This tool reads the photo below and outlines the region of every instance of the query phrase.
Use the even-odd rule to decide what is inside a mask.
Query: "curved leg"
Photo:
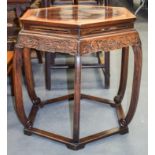
[[[131,46],[133,47],[134,57],[134,73],[133,78],[132,91],[130,104],[129,109],[125,118],[126,119],[120,120],[120,122],[121,126],[123,127],[128,125],[131,121],[135,113],[138,101],[140,86],[141,77],[142,65],[142,52],[141,45],[139,42],[138,44]]]
[[[15,49],[13,64],[13,72],[14,88],[15,104],[14,103],[16,113],[20,121],[23,125],[25,127],[30,128],[31,126],[30,122],[28,120],[27,116],[26,116],[23,104],[23,100],[22,87],[21,72],[22,64],[22,49]]]
[[[38,98],[35,92],[33,81],[32,68],[31,64],[31,60],[30,56],[31,54],[31,50],[28,48],[24,48],[23,52],[24,66],[25,73],[26,83],[27,88],[28,92],[28,93],[33,104],[33,105],[40,106],[41,106],[41,102],[40,98]]]
[[[116,104],[120,104],[121,103],[125,93],[127,81],[128,71],[128,63],[129,51],[129,47],[123,47],[122,50],[122,55],[121,70],[121,74],[119,88],[117,95],[114,99],[114,100]]]
[[[80,54],[77,54],[75,57],[75,74],[74,89],[74,114],[73,118],[74,116],[73,121],[73,142],[75,143],[79,143],[79,134],[80,118],[80,97],[81,99],[80,93],[81,77],[81,61]]]

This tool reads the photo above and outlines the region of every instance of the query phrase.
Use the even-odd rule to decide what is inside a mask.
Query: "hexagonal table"
[[[66,144],[70,148],[76,150],[83,148],[86,144],[99,139],[119,133],[123,134],[128,132],[128,125],[131,121],[135,112],[138,100],[140,86],[142,58],[141,42],[138,33],[134,28],[135,16],[125,8],[119,7],[89,6],[79,5],[70,6],[61,6],[29,10],[24,14],[21,20],[23,27],[18,36],[18,40],[16,47],[14,61],[14,79],[15,107],[17,115],[24,128],[25,134],[29,135],[34,134],[44,137]],[[43,101],[36,95],[34,88],[32,71],[30,59],[30,49],[36,49],[40,51],[53,52],[67,53],[75,57],[75,70],[74,93],[56,98],[50,99]],[[122,50],[121,75],[119,88],[117,94],[113,100],[106,99],[80,93],[81,75],[81,57],[86,54],[94,53],[102,50],[106,52],[121,48]],[[74,98],[73,123],[73,138],[66,137],[35,128],[33,124],[36,115],[39,108],[49,104],[65,100]],[[118,127],[85,137],[80,138],[80,132],[79,128],[80,124],[80,99],[84,99],[83,98],[107,104],[116,109],[119,125]],[[128,62],[129,46],[132,46],[134,54],[134,69],[132,89],[130,105],[127,114],[124,114],[121,103],[125,93],[128,70]],[[26,81],[28,93],[33,104],[29,116],[27,117],[24,110],[23,101],[21,77],[21,71],[22,63],[24,63]]]

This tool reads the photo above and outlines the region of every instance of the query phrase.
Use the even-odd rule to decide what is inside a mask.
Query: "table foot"
[[[86,145],[76,144],[74,145],[66,145],[67,147],[68,148],[72,150],[79,150],[84,148],[85,146]]]
[[[26,129],[25,127],[24,130],[24,134],[28,136],[31,136],[33,134],[27,130]]]
[[[120,133],[122,135],[129,133],[129,130],[127,126],[125,129],[124,127],[123,131],[122,129]]]

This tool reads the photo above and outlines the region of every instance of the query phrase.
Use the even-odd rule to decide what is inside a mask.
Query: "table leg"
[[[45,80],[46,88],[47,90],[51,90],[51,67],[54,65],[55,61],[55,53],[53,53],[45,52]]]
[[[24,127],[29,128],[31,127],[31,124],[26,115],[25,112],[23,104],[23,101],[22,86],[21,74],[22,70],[21,72],[22,64],[22,49],[15,49],[13,64],[13,74],[14,86],[15,84],[14,89],[15,102],[14,104],[16,113],[20,121]]]
[[[44,7],[49,7],[50,6],[50,2],[52,2],[49,0],[42,0],[41,2],[41,6]],[[53,4],[53,0],[52,1]]]
[[[110,86],[110,52],[108,51],[106,52],[105,53],[105,73],[104,71],[105,79],[105,87],[107,90]]]
[[[134,71],[133,78],[132,91],[130,104],[129,109],[125,118],[125,119],[120,120],[120,123],[122,127],[124,127],[128,125],[131,121],[135,113],[138,101],[140,86],[141,77],[142,65],[142,52],[141,43],[139,43],[137,44],[132,46],[134,54]]]
[[[110,0],[105,0],[105,6],[108,6],[110,4]]]
[[[80,54],[77,54],[75,57],[75,74],[74,89],[74,109],[73,124],[73,142],[75,143],[79,143],[79,135],[80,119],[80,99],[81,97],[80,93],[81,77],[81,59]]]
[[[28,93],[33,104],[33,105],[37,106],[41,106],[41,101],[39,97],[37,97],[34,87],[33,80],[32,68],[31,61],[31,50],[28,48],[24,48],[23,52],[24,68],[25,72],[26,84],[28,92]]]
[[[73,0],[73,4],[77,5],[78,4],[78,0]]]
[[[42,64],[43,62],[42,57],[42,53],[40,51],[36,50],[36,54],[38,59],[38,63]]]
[[[121,71],[120,82],[118,91],[117,95],[114,99],[115,103],[117,104],[121,104],[123,98],[125,93],[127,81],[128,71],[128,63],[129,51],[129,47],[123,47],[122,50],[122,58],[121,67]]]

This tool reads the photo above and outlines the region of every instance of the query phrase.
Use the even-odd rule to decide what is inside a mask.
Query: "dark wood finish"
[[[105,52],[105,67],[104,71],[105,81],[105,87],[107,90],[110,86],[110,52],[108,51],[109,52]]]
[[[48,132],[40,129],[35,128],[27,129],[26,127],[25,131],[35,134],[39,135],[40,136],[48,138],[52,140],[53,140],[66,144],[72,145],[72,139],[62,136]]]
[[[140,41],[139,43],[132,46],[133,47],[134,55],[134,72],[133,77],[132,92],[130,104],[129,111],[128,109],[127,115],[125,119],[127,126],[130,123],[135,113],[138,101],[139,94],[140,88],[141,77],[142,67],[142,49]]]
[[[74,107],[73,122],[73,142],[75,143],[79,143],[79,138],[80,122],[80,106],[81,92],[80,94],[81,86],[81,59],[80,52],[78,49],[78,52],[76,56],[75,57],[75,70],[74,85]]]
[[[51,70],[49,66],[51,65],[51,53],[47,52],[45,52],[45,80],[46,88],[47,90],[51,90]]]
[[[35,105],[33,105],[29,114],[28,119],[31,125],[32,127],[37,113],[39,109],[39,107]],[[31,135],[31,134],[30,133],[30,135]]]
[[[89,95],[81,94],[81,99],[88,99],[94,101],[100,102],[106,104],[108,104],[114,107],[116,106],[115,102],[111,100],[97,97]]]
[[[120,121],[125,119],[125,113],[124,112],[121,104],[120,104],[116,107],[117,117],[118,117],[118,121],[121,127]]]
[[[36,128],[32,128],[30,129],[25,129],[25,131],[47,138],[55,141],[60,142],[67,145],[67,147],[73,150],[78,150],[82,148],[84,148],[85,144],[87,144],[94,141],[107,137],[114,135],[119,133],[126,132],[126,128],[113,128],[109,130],[108,130],[95,134],[85,137],[81,138],[79,145],[78,143],[72,143],[72,139],[59,135],[55,134],[42,130]]]
[[[42,52],[36,50],[36,54],[38,59],[38,63],[42,64],[43,62],[42,58],[43,56]]]
[[[118,106],[113,100],[111,100],[103,98],[93,96],[84,94],[81,94],[81,99],[86,99],[99,102],[102,103],[110,105],[113,107]],[[66,95],[59,97],[50,99],[43,101],[42,102],[43,105],[54,103],[66,100],[69,100],[74,99],[74,94],[68,94],[70,95]]]
[[[123,131],[120,131],[125,129],[115,128],[111,128],[113,129],[108,130],[95,134],[82,138],[81,137],[81,142],[80,140],[81,144],[86,144],[97,140],[113,135],[121,132]]]
[[[14,86],[15,84],[14,90],[15,98],[15,102],[14,106],[15,106],[16,113],[20,121],[24,127],[30,127],[30,124],[27,124],[28,120],[27,116],[26,116],[23,104],[23,100],[22,87],[21,75],[22,61],[22,49],[15,49],[15,51],[13,63],[13,70],[14,74],[13,72]]]
[[[66,100],[69,99],[67,100],[74,99],[74,94],[70,94],[68,95],[67,95],[55,98],[46,100],[47,101],[42,101],[43,105],[54,103]]]
[[[127,82],[128,70],[128,61],[129,51],[129,47],[124,47],[122,50],[122,60],[121,69],[120,84],[119,89],[117,95],[114,99],[114,101],[118,104],[120,104],[121,103],[124,96]]]
[[[74,64],[65,64],[67,65],[63,64],[57,64],[49,67],[52,69],[73,69],[75,67]],[[88,68],[86,69],[93,68],[102,68],[106,65],[102,64],[97,64],[93,63],[95,64],[82,64],[82,68]]]
[[[37,96],[35,92],[34,85],[33,80],[34,82],[32,73],[31,58],[31,52],[29,48],[24,48],[23,52],[24,64],[25,76],[27,89],[31,100],[32,102],[35,106],[39,106],[42,105],[40,98],[38,97]]]
[[[117,133],[124,134],[128,132],[128,126],[132,119],[135,113],[138,101],[142,63],[142,55],[141,44],[138,32],[134,28],[135,15],[133,15],[127,10],[123,8],[117,8],[100,6],[82,6],[78,6],[54,7],[45,9],[41,9],[28,11],[22,18],[23,28],[19,34],[16,46],[17,48],[15,52],[14,65],[14,82],[17,87],[15,89],[15,107],[17,115],[25,128],[24,130],[26,134],[30,135],[33,133],[65,144],[69,148],[75,150],[83,148],[88,143]],[[29,48],[33,48],[39,50],[51,53],[61,52],[59,53],[66,53],[74,56],[75,60],[74,94],[67,95],[43,101],[39,100],[38,104],[34,104],[33,100],[38,99],[35,92],[33,84],[32,71],[30,60],[30,52]],[[120,84],[117,95],[113,101],[106,99],[88,95],[81,94],[80,90],[81,80],[81,58],[84,54],[95,53],[99,51],[107,51],[107,53],[112,50],[118,49],[122,48],[122,56]],[[68,99],[74,99],[73,122],[73,137],[69,138],[32,127],[36,115],[39,107],[42,107],[47,104],[61,101]],[[80,138],[80,99],[84,98],[111,105],[116,111],[119,123],[119,127],[91,135],[86,137]],[[124,96],[126,86],[128,62],[129,46],[133,46],[134,56],[134,70],[132,90],[130,105],[127,114],[124,113],[121,103]],[[24,47],[23,55],[25,67],[27,83],[27,89],[30,97],[33,103],[31,111],[28,117],[25,114],[23,105],[22,94],[21,76],[22,58],[22,50]],[[41,21],[40,17],[43,18],[46,9],[50,20],[44,21],[46,20]],[[92,20],[88,15],[93,16],[93,12],[97,13],[98,19]],[[62,21],[57,13],[53,14],[52,10],[56,10],[60,13],[64,14],[60,17],[64,19]],[[73,15],[69,16],[69,18],[67,8],[72,10]],[[89,13],[85,16],[83,13],[80,15],[83,11]],[[94,28],[95,30],[90,35],[90,31]],[[103,12],[106,11],[106,18],[105,18]],[[112,17],[113,11],[117,13]],[[40,25],[38,26],[38,22],[34,21],[38,19]],[[98,15],[101,10],[101,16]],[[86,16],[87,20],[83,20]],[[67,16],[65,21],[65,15]],[[38,12],[37,15],[34,13]]]
[[[74,5],[75,4],[78,4],[78,0],[73,0]]]
[[[104,52],[104,56],[103,53],[102,51],[97,53],[98,63],[99,63],[98,67],[98,69],[101,64],[102,66],[102,68],[101,68],[105,77],[105,87],[107,90],[110,86],[110,52]]]
[[[51,70],[50,66],[53,66],[55,62],[55,54],[53,53],[45,52],[45,79],[46,89],[51,90]]]
[[[125,113],[124,112],[121,104],[116,104],[119,106],[116,106],[116,111],[118,119],[118,122],[120,126],[120,129],[124,129],[119,133],[123,135],[124,134],[128,133],[129,131],[127,124],[124,126],[122,126],[122,120],[126,119],[125,118]]]

